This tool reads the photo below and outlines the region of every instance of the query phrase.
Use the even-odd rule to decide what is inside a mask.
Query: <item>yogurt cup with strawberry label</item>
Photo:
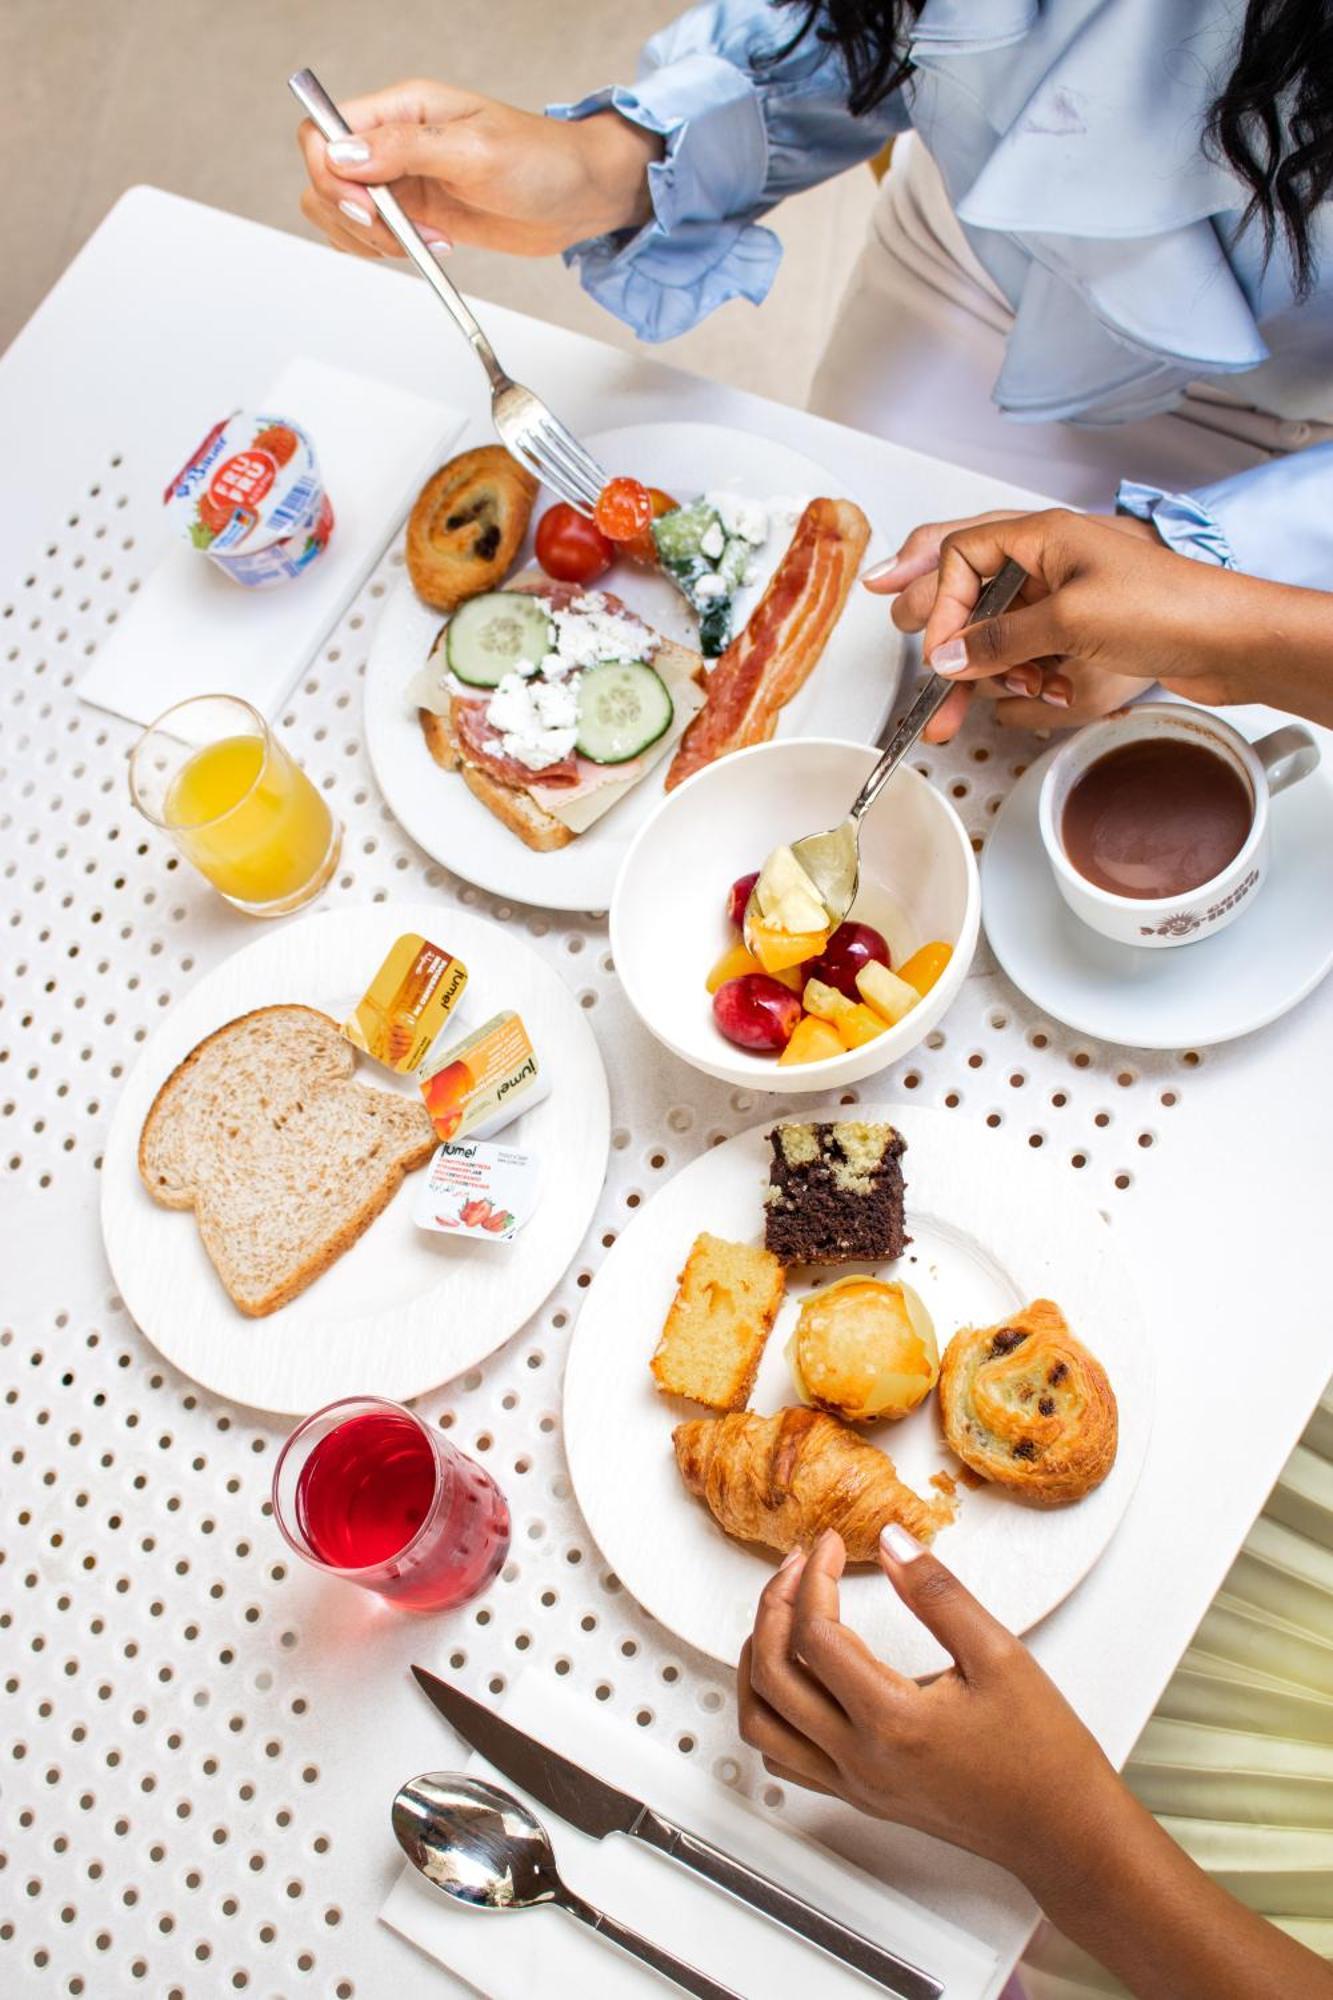
[[[260,587],[294,578],[316,560],[328,543],[335,520],[310,440],[298,425],[285,418],[238,410],[213,428],[163,493],[164,504],[181,535],[242,586]]]

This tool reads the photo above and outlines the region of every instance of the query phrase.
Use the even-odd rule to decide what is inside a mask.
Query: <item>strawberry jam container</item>
[[[262,587],[294,578],[318,558],[327,544],[335,521],[310,440],[298,426],[285,418],[237,411],[213,428],[163,493],[164,504],[181,534],[237,582],[248,587]]]

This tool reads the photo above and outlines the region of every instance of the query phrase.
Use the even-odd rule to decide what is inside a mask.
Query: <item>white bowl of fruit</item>
[[[820,912],[801,909],[801,888],[778,856],[793,840],[839,823],[879,755],[868,747],[838,740],[808,739],[761,744],[711,765],[666,797],[626,853],[610,914],[611,954],[632,1006],[656,1038],[693,1067],[730,1084],[794,1093],[830,1090],[861,1080],[889,1065],[917,1044],[946,1011],[967,975],[978,939],[981,891],[969,837],[952,806],[915,769],[901,767],[862,823],[859,895],[846,921],[834,928],[812,928]],[[746,948],[740,923],[760,870],[769,891],[770,916]]]

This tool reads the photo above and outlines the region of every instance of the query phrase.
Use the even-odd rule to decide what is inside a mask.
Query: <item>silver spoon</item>
[[[813,884],[826,911],[830,930],[838,927],[852,908],[859,886],[859,844],[861,820],[957,683],[932,672],[896,729],[883,754],[854,801],[845,820],[829,830],[803,837],[790,845],[794,858]],[[979,622],[1005,611],[1028,579],[1026,571],[1009,558],[981,593],[969,623]],[[751,926],[762,914],[753,890],[744,911],[743,932],[747,948],[751,948]]]
[[[520,1800],[483,1780],[464,1775],[436,1772],[412,1778],[395,1796],[392,1809],[393,1832],[409,1861],[426,1879],[464,1905],[492,1911],[526,1910],[551,1905],[558,1906],[700,2000],[741,2000],[739,1996],[599,1911],[565,1886],[558,1873],[550,1840],[543,1826]]]

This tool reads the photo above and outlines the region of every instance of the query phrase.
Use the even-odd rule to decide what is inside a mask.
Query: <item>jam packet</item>
[[[550,1081],[538,1058],[519,1014],[506,1009],[447,1050],[420,1081],[421,1091],[438,1136],[446,1141],[470,1137],[485,1138],[517,1118],[521,1112],[542,1101],[550,1093]]]
[[[510,1241],[529,1219],[536,1205],[538,1162],[536,1155],[475,1140],[441,1143],[418,1189],[413,1218],[418,1227],[434,1232],[500,1242]]]

